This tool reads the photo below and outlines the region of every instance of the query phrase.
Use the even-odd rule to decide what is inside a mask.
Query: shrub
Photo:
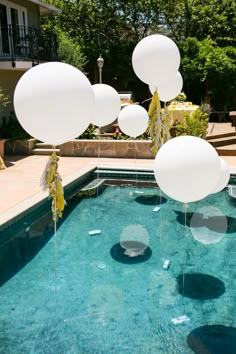
[[[31,138],[31,137],[22,127],[16,117],[14,112],[11,112],[9,117],[8,120],[4,117],[3,116],[3,121],[2,123],[0,137],[2,138],[6,138],[12,140],[23,140]]]
[[[90,124],[88,128],[78,137],[75,139],[95,139],[96,137],[96,131],[97,131],[96,127],[92,124]]]
[[[175,123],[176,129],[176,136],[186,135],[190,135],[199,137],[205,139],[207,134],[208,121],[209,117],[208,113],[204,112],[199,109],[196,109],[191,115],[187,116],[186,117],[184,122],[180,122],[176,121]]]

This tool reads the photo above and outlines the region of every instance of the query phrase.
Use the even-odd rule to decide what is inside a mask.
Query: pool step
[[[56,150],[52,145],[45,143],[36,143],[34,149],[32,150],[32,154],[35,155],[51,155],[54,151],[58,154],[56,155],[60,155],[60,150],[57,146]]]
[[[83,188],[77,193],[76,193],[75,197],[82,198],[96,197],[97,196],[101,194],[106,187],[107,186],[103,183],[107,180],[103,179],[95,179]]]
[[[141,179],[148,180],[154,180],[154,171],[148,170],[138,170],[132,169],[134,170],[129,169],[125,170],[127,169],[120,170],[112,169],[101,168],[94,171],[95,174],[100,177],[115,178]]]

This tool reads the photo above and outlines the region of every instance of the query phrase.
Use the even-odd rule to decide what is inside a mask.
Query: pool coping
[[[68,194],[67,189],[72,190],[74,185],[78,187],[84,182],[86,182],[93,173],[96,175],[97,170],[103,171],[103,170],[120,172],[121,176],[116,178],[126,177],[126,179],[128,174],[132,175],[140,173],[151,172],[150,168],[130,166],[129,167],[113,166],[107,166],[106,164],[97,166],[99,165],[87,165],[81,168],[67,177],[64,178],[62,182],[64,188],[65,200]],[[36,209],[41,206],[45,203],[50,201],[50,199],[47,191],[42,190],[31,196],[14,206],[4,212],[0,213],[0,232],[3,231],[25,217],[30,214]],[[99,172],[96,177],[99,177]]]
[[[8,227],[13,223],[21,219],[24,213],[28,214],[41,203],[46,202],[49,198],[48,192],[41,190],[41,191],[26,199],[19,203],[13,207],[0,214],[0,231],[1,231]],[[85,179],[91,173],[96,170],[96,166],[85,166],[79,170],[69,176],[64,178],[62,182],[64,188],[68,187],[74,184],[79,182],[79,180]]]
[[[148,172],[154,176],[154,172],[150,173],[153,170],[148,167],[140,167],[135,166],[123,167],[116,164],[116,166],[112,166],[112,164],[107,164],[105,163],[100,165],[94,164],[93,165],[89,164],[81,168],[75,172],[68,176],[63,179],[62,183],[64,188],[65,196],[68,188],[71,189],[75,185],[79,186],[89,178],[89,175],[95,174],[99,178],[105,178],[101,172],[105,169],[105,174],[108,172],[115,171],[121,175],[116,178],[126,178],[129,173],[134,175],[134,171],[137,175],[141,172],[141,174]],[[20,202],[13,207],[10,208],[4,212],[0,213],[0,231],[2,231],[21,219],[25,216],[29,214],[38,207],[48,201],[50,201],[49,196],[47,191],[42,190]],[[236,169],[231,167],[230,172],[230,177],[236,178]],[[97,171],[98,168],[100,172],[100,177]],[[108,174],[107,177],[109,179]]]

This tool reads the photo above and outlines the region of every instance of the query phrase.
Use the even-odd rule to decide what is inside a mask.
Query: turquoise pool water
[[[222,353],[232,354],[236,352],[236,223],[235,200],[230,198],[226,190],[189,206],[186,213],[183,205],[166,197],[156,188],[138,187],[139,193],[135,193],[136,188],[131,186],[107,186],[97,198],[74,199],[69,203],[63,221],[59,224],[56,237],[52,237],[54,224],[50,221],[50,215],[46,215],[31,225],[25,224],[24,231],[17,233],[12,240],[2,245],[0,250],[2,269],[0,293],[1,304],[0,319],[0,353],[13,354],[29,353],[52,354],[122,353],[133,354],[149,353],[154,354]],[[101,229],[101,234],[90,236],[87,231]],[[163,259],[170,260],[169,269],[163,270]],[[181,316],[186,316],[181,324],[173,322]],[[161,207],[157,213],[152,210],[155,206]]]

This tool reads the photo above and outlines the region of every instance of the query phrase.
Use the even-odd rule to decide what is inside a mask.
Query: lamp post
[[[99,71],[99,83],[102,83],[102,69],[104,64],[104,60],[101,55],[101,53],[98,59],[97,58],[97,63]]]

